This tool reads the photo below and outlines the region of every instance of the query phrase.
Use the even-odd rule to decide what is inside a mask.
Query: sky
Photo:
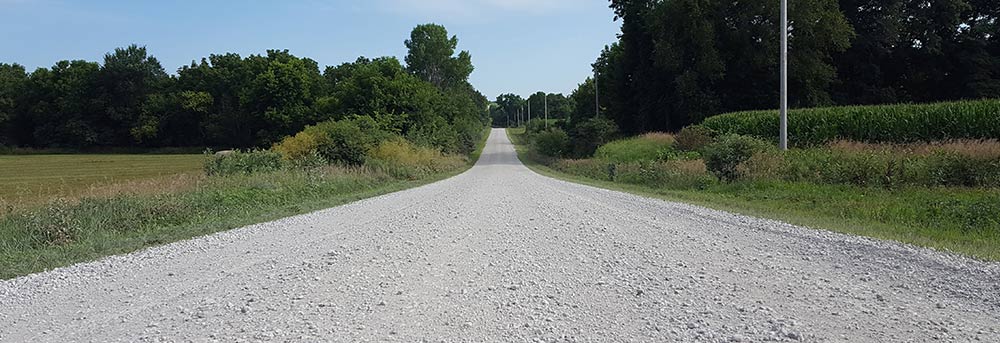
[[[29,69],[52,66],[56,61],[78,59],[98,61],[115,48],[135,44],[146,46],[168,72],[175,73],[177,68],[214,53],[264,54],[268,49],[288,49],[293,55],[315,59],[321,67],[354,61],[358,57],[398,56],[402,62],[407,51],[403,43],[414,26],[424,23],[440,23],[459,39],[459,49],[471,52],[475,69],[469,81],[491,100],[501,93],[529,94],[539,91],[568,94],[590,74],[592,64],[604,46],[615,41],[621,25],[615,22],[607,0],[371,0],[223,1],[219,0],[141,1],[0,0],[0,63],[20,63]]]

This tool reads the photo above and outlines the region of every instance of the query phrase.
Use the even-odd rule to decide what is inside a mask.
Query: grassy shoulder
[[[519,157],[526,166],[543,175],[588,185],[673,201],[678,201],[741,214],[779,220],[798,225],[903,242],[916,245],[955,252],[986,260],[1000,261],[1000,231],[996,230],[997,214],[991,203],[1000,202],[1000,192],[994,189],[913,187],[890,190],[880,188],[845,185],[829,185],[782,181],[760,182],[709,183],[698,189],[678,189],[667,186],[655,187],[647,185],[607,181],[556,170],[546,164],[543,158],[531,152],[522,140],[523,130],[511,129],[508,133],[518,152]]]
[[[397,170],[371,166],[349,167],[327,166],[297,170],[283,170],[202,178],[196,186],[177,191],[157,194],[128,194],[105,197],[89,197],[70,202],[57,202],[29,210],[19,211],[0,217],[0,279],[6,279],[63,266],[177,241],[340,205],[362,199],[432,183],[464,172],[474,164],[484,145],[484,136],[468,163],[462,160],[449,162],[447,170],[431,173],[400,175]]]

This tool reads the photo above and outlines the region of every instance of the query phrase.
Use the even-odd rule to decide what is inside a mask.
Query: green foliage
[[[572,129],[571,140],[573,144],[573,148],[572,155],[579,157],[583,157],[592,156],[598,147],[607,143],[616,135],[618,129],[616,124],[612,121],[603,117],[594,117],[585,120],[572,122]]]
[[[570,138],[566,132],[558,128],[553,128],[537,133],[531,138],[534,147],[537,152],[547,156],[556,157],[561,157],[565,156],[569,153],[571,145],[570,142]]]
[[[316,149],[320,156],[328,161],[351,165],[359,165],[364,163],[366,154],[379,143],[389,137],[388,133],[381,131],[377,124],[372,118],[365,116],[357,116],[340,120],[323,122],[306,128],[304,132],[316,139]]]
[[[617,123],[623,132],[631,134],[652,131],[674,131],[714,114],[735,110],[767,108],[778,101],[777,83],[779,32],[773,28],[779,20],[778,2],[765,0],[737,1],[716,1],[694,0],[659,1],[612,0],[611,7],[622,22],[620,41],[604,49],[594,65],[603,113]],[[794,32],[790,37],[790,83],[792,106],[812,106],[828,104],[831,100],[829,89],[838,75],[830,62],[836,54],[848,48],[853,32],[834,0],[806,0],[790,3],[789,15],[794,21]],[[578,103],[578,116],[593,114],[594,91],[589,80],[580,89]]]
[[[466,164],[466,160],[456,155],[444,155],[438,150],[414,145],[404,139],[398,137],[380,142],[367,156],[366,166],[383,171],[397,178],[410,179],[417,179],[453,170],[459,169]]]
[[[703,156],[708,170],[724,181],[731,181],[736,180],[739,176],[738,169],[739,165],[748,160],[757,153],[765,152],[775,148],[768,143],[748,136],[734,135],[723,135],[716,142],[704,148]]]
[[[676,135],[676,147],[683,151],[700,151],[713,142],[715,134],[713,130],[701,125],[692,125],[684,128]]]
[[[835,107],[792,110],[789,114],[789,142],[796,146],[814,146],[841,139],[869,142],[888,142],[892,143],[925,142],[953,139],[986,139],[1000,137],[1000,106],[1000,99],[913,105],[892,105]],[[778,111],[751,111],[731,113],[715,116],[706,120],[703,125],[722,133],[749,135],[769,139],[777,136],[779,120]]]
[[[832,146],[803,149],[793,149],[784,153],[770,151],[756,154],[738,167],[739,177],[749,180],[776,180],[825,184],[841,184],[870,187],[898,188],[906,186],[925,187],[1000,187],[1000,145],[993,141],[933,144],[920,144],[897,146],[841,143]]]
[[[416,27],[406,44],[409,50],[406,69],[395,57],[359,58],[354,62],[326,68],[322,76],[317,61],[292,55],[286,50],[269,50],[263,55],[214,54],[179,69],[176,76],[168,75],[157,60],[143,47],[134,45],[117,49],[106,55],[102,64],[83,61],[59,61],[53,67],[26,74],[22,66],[0,64],[0,144],[18,147],[84,149],[95,147],[193,147],[242,148],[267,147],[301,131],[306,125],[360,115],[374,119],[380,131],[417,138],[423,143],[448,152],[465,153],[472,151],[481,129],[490,122],[486,98],[467,82],[473,67],[468,52],[455,52],[457,37],[448,38],[445,28],[430,24]],[[347,157],[353,164],[361,163],[356,155]]]
[[[645,135],[624,139],[614,141],[601,146],[596,151],[594,155],[596,159],[611,163],[624,163],[646,161],[655,161],[677,155],[677,151],[674,147],[675,141],[674,137],[670,135],[661,133],[651,133]]]
[[[461,51],[457,56],[453,56],[459,40],[455,36],[449,37],[445,27],[435,24],[423,24],[416,27],[412,30],[410,38],[404,42],[408,50],[405,60],[411,73],[441,89],[459,86],[467,82],[469,76],[472,72],[471,55],[466,51]]]
[[[282,168],[282,157],[279,153],[266,150],[252,150],[248,151],[234,150],[211,155],[208,158],[204,168],[207,175],[222,175],[249,174],[275,171]]]
[[[307,131],[299,132],[295,136],[287,137],[280,142],[275,144],[272,148],[272,150],[281,154],[282,158],[287,161],[294,161],[312,158],[314,156],[319,156],[318,152],[320,141],[330,139],[324,135],[317,137],[320,132],[313,130],[308,132]]]

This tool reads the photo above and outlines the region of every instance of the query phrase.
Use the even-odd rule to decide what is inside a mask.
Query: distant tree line
[[[789,2],[790,34],[790,102],[793,107],[914,102],[1000,97],[1000,2],[989,0],[799,0]],[[619,41],[605,48],[594,65],[600,96],[601,113],[613,120],[624,134],[661,130],[674,131],[715,114],[733,111],[776,108],[778,102],[779,0],[720,1],[716,0],[611,0],[610,6],[623,26]],[[574,121],[594,117],[594,79],[588,79],[569,97],[575,101]]]
[[[40,68],[28,73],[22,65],[0,63],[0,145],[46,148],[141,147],[209,147],[232,148],[266,147],[317,122],[357,115],[370,116],[384,129],[407,137],[420,144],[456,141],[455,136],[478,131],[489,122],[487,99],[469,84],[468,77],[474,69],[468,51],[456,52],[458,40],[439,25],[428,24],[416,27],[405,44],[409,49],[405,67],[395,57],[365,58],[320,70],[316,61],[292,55],[286,50],[269,50],[263,55],[214,54],[178,69],[176,75],[167,74],[157,59],[149,54],[145,47],[133,45],[108,53],[102,63],[83,61],[60,61],[50,68]],[[453,146],[438,146],[446,150],[458,150]]]

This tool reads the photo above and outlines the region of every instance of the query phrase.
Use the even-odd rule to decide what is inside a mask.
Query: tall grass
[[[815,146],[838,140],[847,140],[877,143],[900,143],[927,142],[960,139],[994,139],[1000,136],[1000,99],[920,104],[832,107],[791,110],[788,115],[789,125],[788,129],[790,142],[797,146]],[[777,110],[740,112],[717,115],[706,119],[702,125],[722,133],[750,135],[766,139],[775,139],[779,130],[779,115]]]
[[[595,152],[594,157],[600,160],[611,163],[621,163],[658,160],[662,157],[677,152],[674,148],[675,140],[674,136],[666,133],[654,132],[635,137],[613,141],[599,147]]]
[[[603,187],[694,203],[715,208],[786,221],[797,224],[951,250],[990,260],[1000,260],[1000,188],[974,187],[954,187],[954,181],[939,182],[929,176],[936,163],[959,155],[958,162],[941,163],[940,175],[962,180],[967,171],[986,171],[986,175],[998,175],[1000,167],[968,168],[970,159],[974,166],[990,166],[998,151],[996,141],[956,141],[927,144],[873,144],[841,141],[809,149],[796,149],[784,154],[770,148],[737,165],[738,177],[730,182],[722,182],[709,173],[702,160],[679,160],[612,163],[597,159],[563,159],[541,156],[524,146],[524,141],[511,129],[514,144],[520,144],[518,152],[529,167],[545,174]],[[893,161],[908,160],[903,167]]]

